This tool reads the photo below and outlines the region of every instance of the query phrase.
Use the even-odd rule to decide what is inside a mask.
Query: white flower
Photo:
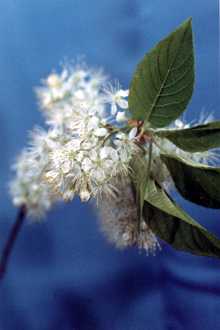
[[[105,128],[97,128],[94,132],[95,136],[99,137],[103,137],[107,135],[108,134],[108,130]]]
[[[90,158],[87,157],[83,159],[82,163],[81,167],[82,165],[82,170],[86,172],[88,172],[92,169],[93,165],[92,160],[91,162]]]
[[[174,122],[174,127],[178,129],[183,129],[191,127],[190,126],[190,124],[188,124],[184,123],[181,119],[176,119]]]
[[[122,112],[118,112],[116,116],[116,121],[120,123],[123,123],[127,121],[128,119],[128,118],[125,112],[124,111]]]
[[[120,87],[118,83],[115,87],[110,84],[104,89],[105,96],[104,97],[105,102],[110,104],[111,106],[111,113],[113,116],[117,113],[118,107],[122,109],[127,109],[128,107],[128,101],[125,99],[127,98],[129,94],[129,90],[126,90],[120,89]]]

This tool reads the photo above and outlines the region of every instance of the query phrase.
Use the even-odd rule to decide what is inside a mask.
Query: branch
[[[26,206],[24,205],[22,205],[18,211],[17,217],[15,222],[11,229],[6,243],[4,247],[0,261],[0,280],[2,280],[6,272],[7,267],[9,259],[13,249],[14,244],[19,233],[24,220],[26,215]]]

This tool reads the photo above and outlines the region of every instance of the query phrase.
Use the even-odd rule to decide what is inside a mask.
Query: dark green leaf
[[[146,126],[162,127],[169,124],[178,117],[185,109],[192,95],[194,80],[194,57],[192,37],[192,33],[191,18],[180,26],[177,30],[170,34],[167,38],[163,40],[145,56],[138,66],[131,82],[129,97],[129,108],[134,119],[144,120]]]
[[[184,211],[168,196],[166,192],[159,187],[152,179],[148,185],[147,193],[145,197],[146,201],[144,205],[143,213],[145,220],[155,234],[159,236],[163,240],[170,244],[176,249],[192,253],[192,254],[217,257],[220,257],[220,241],[212,234],[207,231],[207,230],[194,220]]]
[[[178,147],[185,151],[192,152],[202,152],[212,148],[216,148],[220,147],[220,121],[216,121],[203,125],[201,125],[190,128],[185,129],[169,130],[160,130],[156,132],[156,135],[162,138],[167,138]]]
[[[182,159],[178,157],[167,155],[161,155],[161,158],[165,163],[173,179],[175,185],[180,194],[186,199],[192,202],[206,207],[213,208],[220,208],[220,169],[211,167],[206,165],[198,164],[188,161]]]

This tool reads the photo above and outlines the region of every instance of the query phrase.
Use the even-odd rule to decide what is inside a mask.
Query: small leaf
[[[220,208],[220,169],[201,164],[199,164],[189,161],[184,160],[179,157],[167,155],[162,154],[161,157],[162,160],[166,165],[171,175],[174,182],[175,186],[181,195],[186,199],[194,203],[210,208]]]
[[[178,147],[185,151],[190,152],[202,152],[212,148],[216,148],[220,147],[220,121],[216,121],[207,124],[196,126],[191,128],[172,130],[174,129],[166,130],[159,130],[154,133],[161,138],[167,138]]]
[[[191,18],[182,24],[179,28],[162,41],[145,56],[138,66],[131,82],[129,96],[129,108],[132,114],[133,119],[141,120],[145,121],[145,126],[149,126],[160,127],[166,126],[179,117],[186,107],[192,95],[194,82],[194,57],[192,37],[192,33]]]
[[[203,227],[193,219],[174,202],[161,187],[159,187],[152,179],[148,185],[143,212],[145,220],[155,234],[178,250],[189,252],[193,254],[207,256],[220,257],[220,241],[214,235],[210,233]]]

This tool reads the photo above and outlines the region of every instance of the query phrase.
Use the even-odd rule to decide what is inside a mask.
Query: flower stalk
[[[9,235],[2,253],[0,261],[0,280],[2,280],[3,279],[7,269],[7,267],[9,260],[11,254],[16,240],[21,229],[23,223],[26,216],[26,207],[27,206],[23,205],[19,208],[16,220],[10,231]]]

